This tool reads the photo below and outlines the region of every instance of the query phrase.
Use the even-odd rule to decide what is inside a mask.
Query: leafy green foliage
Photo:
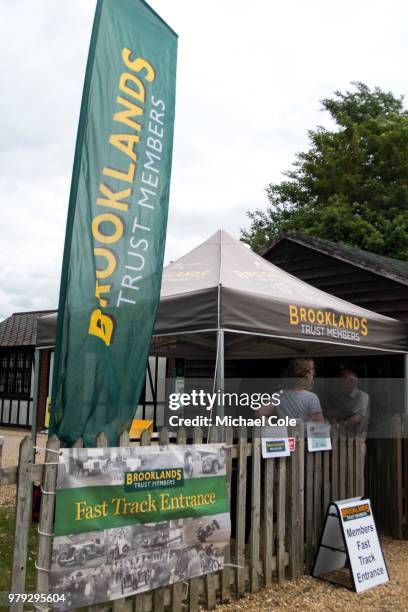
[[[334,131],[319,127],[309,132],[310,150],[296,154],[296,160],[282,182],[268,185],[266,189],[269,202],[267,210],[249,211],[250,228],[241,232],[241,239],[257,250],[269,244],[276,235],[284,230],[294,230],[304,234],[348,244],[355,247],[401,259],[408,259],[408,113],[403,107],[402,98],[395,98],[392,93],[376,88],[372,90],[362,83],[354,83],[355,91],[335,92],[334,97],[322,100],[323,109],[329,112],[335,124]]]

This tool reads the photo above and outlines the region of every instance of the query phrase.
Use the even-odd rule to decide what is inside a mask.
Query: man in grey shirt
[[[282,391],[280,398],[280,404],[277,408],[278,416],[281,417],[289,416],[291,418],[302,419],[305,421],[324,421],[320,401],[316,394],[304,388],[289,388]]]
[[[343,422],[347,425],[355,427],[357,432],[365,439],[367,435],[370,413],[370,400],[369,395],[358,387],[358,378],[355,372],[344,367],[339,373],[339,377],[341,382],[342,393],[338,399],[340,407],[343,411]]]

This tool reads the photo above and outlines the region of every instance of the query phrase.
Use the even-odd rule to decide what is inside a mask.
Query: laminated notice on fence
[[[389,581],[389,577],[372,512],[370,500],[357,498],[330,503],[326,515],[324,526],[312,571],[312,576],[318,577],[343,568],[347,565],[351,568],[353,584],[356,592],[361,592]]]
[[[276,427],[268,426],[262,428],[262,437],[261,441],[262,453],[262,457],[265,459],[290,456],[290,447],[287,429],[286,427]]]
[[[222,569],[224,562],[224,549],[230,538],[230,518],[227,492],[225,450],[222,444],[197,445],[137,446],[118,448],[74,448],[62,450],[58,471],[54,533],[50,582],[51,593],[66,594],[66,601],[58,609],[68,609],[92,605],[175,583]]]
[[[329,423],[321,422],[307,422],[307,431],[308,451],[310,452],[330,450],[332,449],[331,438],[331,427]]]

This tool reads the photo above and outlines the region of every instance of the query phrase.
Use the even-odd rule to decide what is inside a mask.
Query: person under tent
[[[280,397],[280,405],[275,408],[271,406],[265,406],[259,410],[259,415],[264,415],[268,416],[275,413],[281,418],[288,417],[306,421],[323,422],[324,418],[319,397],[312,391],[315,372],[315,364],[313,359],[307,358],[295,358],[290,361],[283,375],[283,382]]]

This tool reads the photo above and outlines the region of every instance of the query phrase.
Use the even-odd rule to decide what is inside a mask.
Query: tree
[[[403,99],[377,88],[370,90],[364,83],[353,83],[355,91],[335,92],[334,97],[322,100],[323,109],[329,112],[336,125],[334,131],[319,127],[309,132],[311,146],[307,152],[298,153],[291,169],[284,173],[285,179],[279,183],[268,185],[266,189],[269,202],[267,210],[248,211],[251,227],[241,231],[241,239],[257,250],[268,245],[275,236],[284,230],[294,230],[304,234],[339,242],[381,254],[401,259],[408,259],[408,113],[403,107]]]

